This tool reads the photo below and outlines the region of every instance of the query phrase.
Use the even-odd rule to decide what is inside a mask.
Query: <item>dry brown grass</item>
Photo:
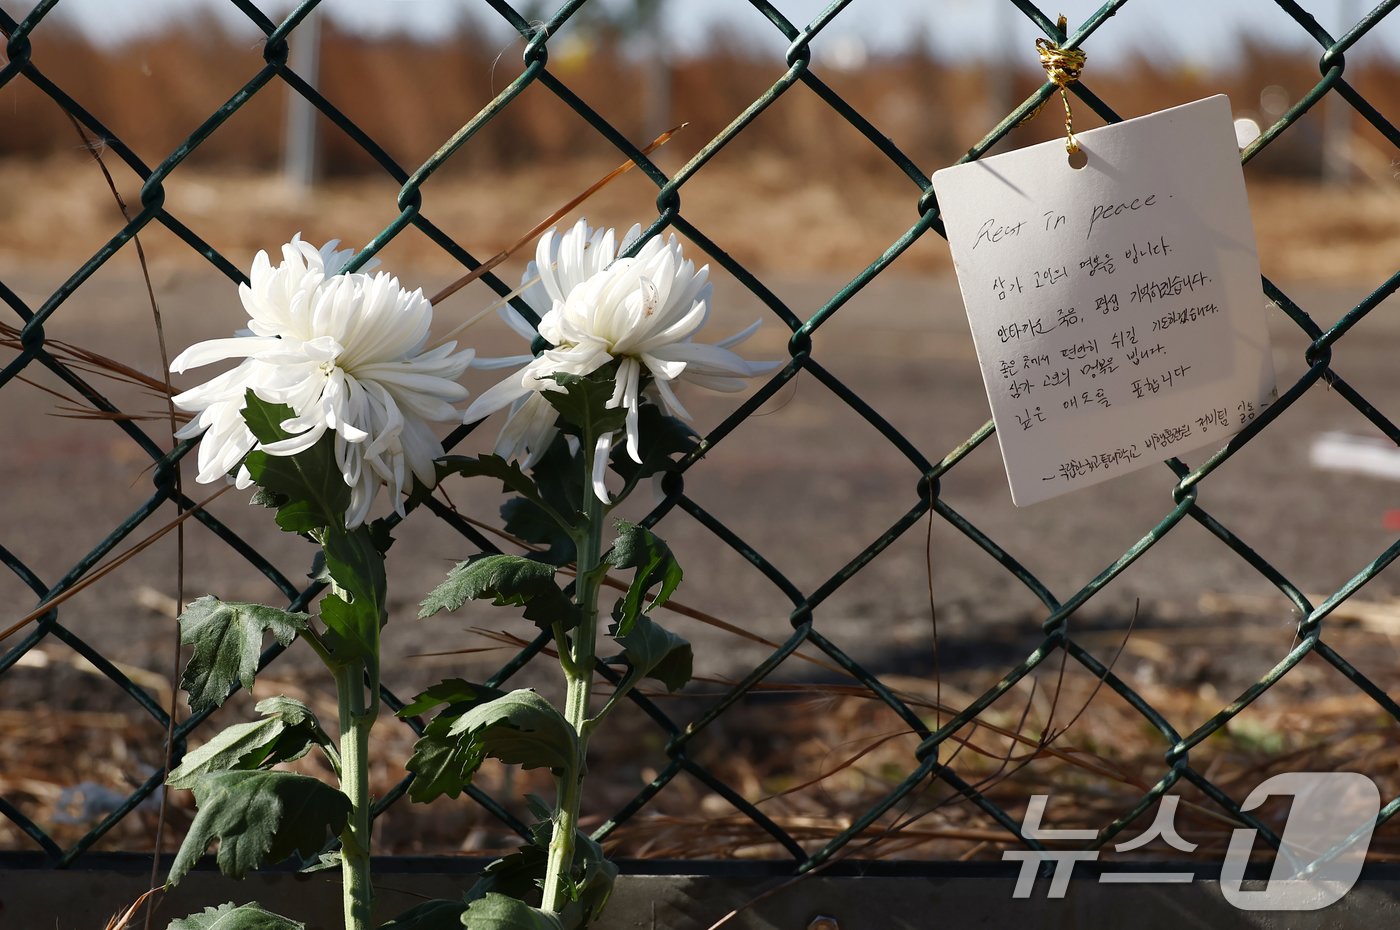
[[[843,831],[909,775],[919,738],[856,681],[823,677],[763,685],[690,746],[690,756],[756,806],[812,852]],[[1099,829],[1127,811],[1165,772],[1166,741],[1143,717],[1087,673],[1056,658],[997,702],[943,747],[941,761],[1017,818],[1032,793],[1051,795],[1047,826]],[[1238,718],[1192,751],[1190,764],[1238,800],[1271,774],[1286,771],[1361,771],[1376,780],[1385,798],[1400,792],[1400,745],[1394,738],[1396,722],[1321,662],[1308,659]],[[129,792],[150,760],[151,722],[135,709],[52,709],[0,713],[0,794],[55,827],[60,843],[74,842],[89,826],[77,816],[84,800],[70,785]],[[786,854],[762,829],[698,781],[682,773],[608,844],[616,855],[664,858],[780,858]],[[856,838],[844,854],[867,858],[998,858],[1011,839],[998,825],[947,785],[927,782]],[[1080,641],[1107,659],[1119,651],[1115,670],[1184,734],[1207,719],[1235,695],[1201,680],[1182,654],[1182,639],[1198,644],[1211,638],[1196,627],[1081,636]],[[442,799],[430,805],[399,804],[379,821],[375,838],[381,853],[490,855],[513,846],[515,839],[474,804]],[[627,713],[599,737],[591,762],[590,827],[656,777],[662,737],[638,716]],[[1345,655],[1400,647],[1400,606],[1356,603],[1335,618],[1328,642]],[[948,717],[989,683],[987,670],[930,680],[893,677],[886,682],[929,724]],[[1176,823],[1200,862],[1219,862],[1236,823],[1184,781],[1171,791],[1183,798]],[[377,729],[371,790],[381,796],[398,781],[413,741],[408,729],[387,721]],[[77,660],[61,668],[33,657],[11,672],[19,689],[78,686],[93,671]],[[519,813],[514,799],[528,790],[548,795],[548,779],[487,764],[477,783]],[[149,849],[155,823],[154,805],[143,805],[100,844],[102,848]],[[258,694],[286,693],[307,701],[327,719],[336,711],[328,696],[270,672],[258,681]],[[173,848],[195,813],[187,792],[173,795],[166,847]],[[652,695],[682,719],[704,694],[719,695],[724,682],[700,681],[683,700]],[[1370,847],[1373,861],[1400,859],[1400,834],[1383,826]],[[1205,604],[1219,627],[1245,627],[1241,604]],[[27,845],[12,827],[0,827],[0,848]],[[1120,842],[1146,830],[1152,811],[1117,838]],[[1143,854],[1157,858],[1179,856],[1156,843]],[[1280,827],[1287,810],[1268,810],[1265,819]],[[330,774],[310,760],[298,764],[323,778]],[[239,696],[235,712],[246,715],[251,701]],[[1234,631],[1229,638],[1238,651],[1250,648]],[[1400,675],[1376,683],[1394,691]],[[147,674],[155,693],[168,685]]]

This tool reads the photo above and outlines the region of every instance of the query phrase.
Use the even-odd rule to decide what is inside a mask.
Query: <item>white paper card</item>
[[[1063,139],[939,171],[933,177],[1015,504],[1027,505],[1207,446],[1218,446],[1262,412],[1276,395],[1255,241],[1228,99],[1218,96],[1076,135],[1088,162],[1079,170],[1070,166]]]

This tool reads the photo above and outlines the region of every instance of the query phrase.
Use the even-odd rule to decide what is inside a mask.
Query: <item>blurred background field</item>
[[[805,320],[918,220],[921,190],[814,94],[794,87],[681,188],[681,212]],[[881,533],[909,506],[920,474],[809,376],[801,375],[687,476],[687,491],[810,592]],[[914,527],[818,611],[817,627],[902,693],[930,725],[983,692],[1040,642],[1045,607],[945,522]],[[1187,523],[1074,616],[1076,635],[1187,733],[1269,669],[1293,646],[1297,616],[1276,590],[1204,531]],[[838,833],[906,776],[916,737],[843,671],[806,648],[698,740],[694,755],[811,849]],[[1400,150],[1329,95],[1246,167],[1262,269],[1325,328],[1393,274],[1400,263]],[[284,174],[287,93],[277,82],[253,98],[165,181],[165,207],[240,268],[299,229],[309,239],[366,243],[398,215],[398,185],[352,140],[321,118],[316,183],[304,188]],[[637,145],[685,123],[654,160],[672,174],[787,70],[771,27],[748,8],[667,46],[629,4],[613,4],[550,40],[549,70]],[[1355,410],[1319,386],[1200,488],[1201,501],[1312,596],[1332,592],[1396,539],[1400,486],[1381,476],[1315,470],[1308,449],[1326,431],[1375,432]],[[816,334],[813,354],[936,462],[989,418],[945,242],[928,233]],[[163,762],[162,731],[65,645],[48,638],[0,677],[0,793],[67,843],[78,839]],[[1053,662],[988,709],[958,751],[957,771],[1013,812],[1033,790],[1057,791],[1056,825],[1102,827],[1161,777],[1164,738],[1084,671]],[[259,34],[197,9],[112,36],[116,17],[55,16],[33,34],[31,62],[154,167],[265,63]],[[150,494],[149,458],[54,378],[31,369],[0,393],[0,541],[53,581]],[[410,173],[519,73],[521,48],[473,6],[434,27],[388,33],[332,17],[321,29],[319,89]],[[956,160],[1044,80],[1028,38],[959,55],[927,20],[878,41],[856,22],[813,42],[813,69],[928,174]],[[125,223],[91,151],[58,106],[25,79],[0,86],[0,283],[34,309]],[[423,214],[479,258],[500,251],[620,161],[617,151],[545,88],[533,85],[423,185]],[[1318,53],[1282,27],[1211,34],[1208,15],[1162,37],[1135,3],[1090,42],[1085,84],[1126,118],[1221,92],[1231,95],[1243,139],[1279,119],[1318,79]],[[1064,597],[1103,570],[1171,508],[1175,476],[1159,468],[1023,511],[1011,506],[994,440],[943,478],[941,494]],[[1395,721],[1322,662],[1310,659],[1191,757],[1237,797],[1274,770],[1363,768],[1393,797],[1400,789]],[[661,527],[688,569],[675,628],[695,642],[700,680],[683,698],[661,698],[680,721],[697,715],[790,634],[789,603],[696,523],[674,514]],[[512,630],[486,610],[423,624],[411,619],[416,601],[465,550],[456,536],[427,520],[395,551],[390,685],[405,696],[446,674],[483,675],[506,657]],[[170,700],[175,541],[168,537],[62,606],[61,618],[165,706]],[[45,327],[51,351],[63,341],[162,377],[142,267],[129,245],[61,306]],[[622,855],[773,857],[784,851],[707,785],[683,775],[611,840]],[[171,352],[242,325],[233,285],[168,231],[153,223],[140,234]],[[932,785],[875,824],[858,854],[997,858],[1005,831],[945,785]],[[1400,582],[1391,570],[1331,618],[1329,640],[1393,697],[1400,691]],[[441,801],[427,808],[398,804],[382,821],[383,852],[480,852],[510,845],[509,833],[474,806]],[[1399,411],[1400,305],[1390,296],[1336,350],[1336,363],[1379,409]],[[615,743],[599,745],[592,827],[666,768],[665,740],[636,712]],[[205,532],[188,533],[186,592],[271,601],[276,590]],[[1400,45],[1389,28],[1348,52],[1347,80],[1392,122],[1400,112]],[[309,551],[231,493],[210,507],[298,581]],[[463,269],[415,228],[380,253],[386,267],[431,293]],[[576,211],[599,225],[654,218],[656,186],[632,170]],[[1181,830],[1214,863],[1232,827],[1195,788],[1182,788],[1191,819]],[[316,701],[326,691],[295,648],[259,680],[253,698],[284,691]],[[731,275],[716,270],[716,326],[723,336],[767,312]],[[1281,385],[1305,373],[1308,340],[1276,307],[1268,313]],[[151,849],[158,804],[152,798],[105,838],[99,849]],[[374,791],[386,793],[400,777],[412,734],[386,721]],[[100,381],[116,403],[161,438],[161,401],[146,390]],[[494,487],[451,486],[452,505],[488,526],[496,522]],[[438,307],[440,321],[466,320],[497,296],[478,282]],[[1013,131],[996,152],[1059,136],[1058,101],[1042,117]],[[520,343],[489,317],[467,334],[486,356],[518,353]],[[127,204],[140,208],[140,178],[91,139]],[[749,354],[781,359],[789,334],[769,316]],[[502,798],[548,786],[492,769],[482,783]],[[702,432],[728,415],[733,399],[693,401]],[[33,592],[4,572],[0,600],[29,609]],[[170,849],[193,813],[189,797],[172,797]],[[0,820],[0,848],[34,848],[17,828]],[[15,331],[0,334],[0,365],[20,352]],[[251,714],[252,697],[237,695],[221,719]],[[490,424],[458,451],[488,449]],[[1394,829],[1377,839],[1376,856],[1394,854]],[[1077,129],[1102,122],[1076,103]],[[469,372],[473,394],[495,379]],[[523,253],[501,275],[517,281]]]
[[[813,93],[788,94],[761,116],[684,191],[686,213],[743,264],[773,271],[856,273],[916,218],[917,189]],[[1383,135],[1329,96],[1258,157],[1247,172],[1266,276],[1336,280],[1368,279],[1391,270],[1400,246],[1400,164]],[[674,171],[786,70],[769,43],[771,28],[753,14],[720,20],[675,55],[656,48],[650,33],[618,4],[613,15],[584,16],[551,44],[550,71],[639,145],[675,124],[686,126],[656,157],[662,168]],[[395,215],[396,186],[356,142],[320,117],[317,169],[325,181],[312,198],[291,196],[282,180],[287,94],[259,93],[192,155],[166,185],[166,205],[235,261],[268,246],[268,229],[301,229],[310,237],[367,240]],[[261,42],[201,6],[115,44],[61,17],[57,21],[34,35],[32,61],[151,165],[158,164],[263,64]],[[322,30],[319,89],[399,163],[412,171],[517,74],[522,44],[486,27],[486,16],[463,9],[435,36],[355,32],[331,19]],[[856,25],[813,43],[814,66],[825,80],[928,173],[955,160],[1044,80],[1029,43],[978,58],[940,53],[926,28],[872,48]],[[618,162],[613,147],[546,89],[533,86],[471,140],[425,186],[424,213],[477,254],[492,254]],[[0,257],[70,260],[95,252],[114,225],[112,201],[99,173],[76,167],[86,156],[70,122],[54,103],[28,82],[12,81],[2,91]],[[1267,129],[1317,81],[1316,55],[1278,42],[1287,32],[1262,28],[1218,38],[1231,52],[1203,62],[1139,47],[1101,63],[1092,43],[1088,69],[1094,91],[1125,115],[1142,114],[1221,92],[1230,96],[1239,119]],[[1346,78],[1384,114],[1400,110],[1400,47],[1375,39],[1353,51]],[[590,216],[627,223],[653,209],[654,188],[635,171],[589,203]],[[394,260],[443,267],[449,258],[411,234],[394,243]],[[1016,129],[994,152],[1055,137],[1060,123],[1052,114]],[[947,272],[946,250],[920,246],[897,267],[904,273]],[[178,255],[184,247],[153,232],[145,245],[154,259]],[[116,171],[127,202],[139,204],[137,178]],[[1082,129],[1103,123],[1082,105],[1075,118]]]

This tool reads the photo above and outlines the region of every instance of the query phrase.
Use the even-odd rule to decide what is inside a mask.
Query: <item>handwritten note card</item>
[[[1257,254],[1228,99],[1219,96],[1075,135],[1088,161],[1079,169],[1070,166],[1063,139],[939,171],[933,178],[1015,502],[1024,506],[1203,447],[1219,445],[1258,416],[1276,395]]]

